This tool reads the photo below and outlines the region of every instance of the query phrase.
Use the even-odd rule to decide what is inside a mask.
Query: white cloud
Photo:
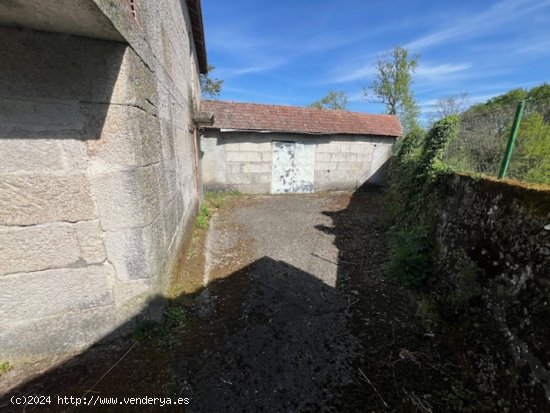
[[[408,49],[416,51],[424,49],[451,41],[463,40],[469,38],[473,38],[482,33],[486,33],[490,30],[496,27],[501,26],[508,22],[513,21],[519,17],[533,12],[550,5],[550,1],[516,0],[504,0],[494,5],[485,11],[475,16],[462,17],[460,22],[446,29],[440,30],[413,40],[406,45]]]
[[[377,72],[375,64],[371,64],[367,65],[361,66],[346,70],[340,70],[321,83],[322,84],[344,83],[359,80],[367,80],[372,79]],[[469,64],[452,64],[446,63],[437,65],[421,64],[416,71],[416,75],[420,78],[431,78],[440,77],[446,75],[454,74],[465,71],[472,66]]]
[[[350,71],[342,71],[330,78],[327,82],[330,83],[343,83],[358,80],[366,79],[372,77],[376,73],[376,69],[374,65],[368,65],[366,66],[360,67],[353,69]]]
[[[469,64],[449,64],[445,64],[435,65],[422,65],[421,63],[415,73],[420,77],[437,77],[451,74],[465,71],[472,66]]]
[[[237,68],[224,68],[220,70],[220,74],[221,72],[225,78],[229,78],[248,74],[268,71],[282,66],[288,62],[288,60],[282,59],[257,59],[262,61],[256,65],[254,61],[248,66]]]
[[[243,63],[242,67],[229,67],[217,68],[217,73],[226,78],[267,71],[283,66],[294,60],[309,54],[326,52],[359,42],[375,34],[389,30],[389,28],[383,28],[351,34],[345,31],[333,32],[319,35],[314,33],[308,36],[292,36],[286,31],[277,36],[259,36],[246,27],[224,26],[210,32],[207,41],[208,49],[221,54],[230,55],[232,59]],[[369,71],[373,73],[374,68],[364,68],[351,77],[358,79],[370,75]]]
[[[357,93],[350,94],[348,97],[349,102],[358,102],[365,101],[365,96],[363,92],[355,92]]]
[[[550,50],[550,39],[545,38],[545,39],[539,41],[535,40],[525,41],[522,46],[520,46],[514,49],[514,52],[520,54],[531,54],[542,55],[547,54]]]

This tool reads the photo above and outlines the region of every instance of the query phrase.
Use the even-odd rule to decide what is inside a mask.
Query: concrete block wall
[[[236,190],[246,193],[269,193],[271,189],[271,160],[272,156],[271,135],[255,136],[253,142],[243,139],[239,136],[227,138],[218,131],[209,132],[201,136],[201,153],[202,177],[205,190]]]
[[[381,169],[390,157],[395,139],[390,138],[359,136],[348,137],[344,136],[337,136],[327,140],[320,138],[317,143],[315,158],[315,190],[320,191],[347,189],[355,189],[366,183],[377,185],[383,185],[385,181],[385,172]]]
[[[159,308],[150,308],[150,300],[166,291],[176,255],[190,228],[197,208],[197,180],[195,174],[195,146],[191,113],[199,98],[198,72],[185,2],[171,1],[161,3],[138,0],[139,26],[131,20],[124,4],[96,1],[127,43],[0,26],[0,227],[0,359],[60,353],[82,349],[114,331],[127,333],[136,317],[157,317]]]
[[[247,193],[267,193],[271,192],[272,168],[272,141],[288,141],[315,144],[314,191],[355,189],[366,183],[381,185],[385,182],[385,164],[390,158],[394,142],[393,138],[367,136],[325,135],[317,136],[296,134],[239,132],[221,132],[217,130],[204,130],[201,137],[201,146],[203,182],[206,190],[237,190]]]

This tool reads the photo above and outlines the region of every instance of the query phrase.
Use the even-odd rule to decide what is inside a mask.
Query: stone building
[[[359,188],[365,185],[380,185],[384,183],[387,167],[396,138],[403,133],[398,117],[386,115],[374,115],[344,111],[217,101],[204,101],[201,110],[214,116],[214,123],[204,128],[201,134],[201,164],[204,187],[208,189],[238,190],[247,193],[269,193],[308,192]]]
[[[83,348],[114,331],[128,331],[127,321],[139,316],[154,317],[160,307],[149,304],[165,291],[179,250],[189,234],[200,196],[196,134],[192,117],[200,99],[199,74],[207,69],[200,0],[10,0],[0,2],[0,206],[0,361],[23,356],[59,353]]]

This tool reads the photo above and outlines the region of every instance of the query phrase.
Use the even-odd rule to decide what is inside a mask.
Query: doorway
[[[275,194],[286,193],[309,193],[314,191],[314,172],[315,144],[308,144],[299,142],[285,141],[272,141],[272,176],[271,193]]]

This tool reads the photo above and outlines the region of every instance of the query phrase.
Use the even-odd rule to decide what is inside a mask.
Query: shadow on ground
[[[97,397],[189,397],[190,406],[167,407],[174,411],[218,412],[225,411],[340,411],[342,403],[341,389],[353,381],[351,363],[358,343],[347,326],[351,303],[348,297],[316,277],[285,262],[265,256],[226,277],[213,280],[208,286],[190,294],[184,294],[167,304],[164,324],[142,323],[131,339],[111,340],[118,335],[118,330],[88,350],[11,391],[0,402],[1,411],[23,411],[21,407],[11,405],[9,398],[14,395],[50,395],[53,399],[50,406],[26,406],[25,411],[80,411],[83,406],[57,405],[57,396],[73,396],[97,403]],[[157,411],[159,406],[117,406],[117,411]],[[149,307],[156,308],[163,299],[159,297],[151,302]],[[105,407],[87,406],[90,411],[105,411]]]
[[[110,342],[110,337],[58,367],[11,391],[9,395],[31,395],[74,396],[98,403],[97,397],[189,397],[190,405],[165,407],[117,405],[117,411],[260,412],[308,412],[417,411],[431,408],[429,397],[446,388],[444,369],[429,365],[436,353],[406,289],[383,281],[381,272],[387,257],[387,229],[383,214],[383,197],[378,191],[325,195],[324,219],[311,218],[319,204],[314,198],[263,199],[266,217],[249,217],[249,226],[263,232],[260,249],[279,257],[289,253],[288,260],[313,271],[315,275],[279,259],[264,256],[190,294],[183,294],[166,305],[164,325],[142,323],[132,338]],[[58,406],[56,398],[50,406],[27,406],[26,411],[81,411],[83,406]],[[312,226],[316,228],[291,228],[298,236],[288,234],[286,227],[272,228],[285,215],[293,225]],[[21,411],[4,398],[0,403],[2,411]],[[246,221],[250,206],[242,203],[239,212]],[[85,408],[91,411],[110,411],[97,405]],[[160,297],[149,305],[154,309],[164,299]],[[315,232],[323,235],[313,242],[302,237],[316,237]],[[280,208],[289,208],[288,214],[277,215]],[[291,247],[272,244],[286,240]],[[331,275],[336,264],[336,280],[333,284]],[[291,252],[302,247],[313,251]],[[334,250],[325,250],[333,243]]]
[[[331,239],[310,242],[294,236],[292,248],[299,248],[300,243],[326,249],[324,242],[334,243],[338,256],[321,256],[315,251],[300,255],[300,264],[292,265],[283,260],[262,255],[222,278],[214,278],[207,286],[180,296],[167,304],[164,324],[142,323],[131,338],[99,343],[76,357],[12,390],[0,400],[1,412],[160,411],[212,412],[343,412],[383,411],[418,412],[445,411],[494,411],[498,406],[486,404],[479,383],[471,382],[464,356],[469,342],[449,344],[449,337],[456,341],[461,337],[433,335],[424,319],[417,315],[417,308],[408,290],[384,281],[381,273],[388,256],[387,225],[383,215],[383,197],[378,192],[357,192],[353,194],[326,195],[325,219],[303,219],[304,225],[314,226],[313,234],[304,228],[292,228],[310,238],[315,232]],[[122,405],[120,397],[189,398],[189,405]],[[58,405],[57,396],[85,397],[87,403],[117,397],[117,407]],[[271,221],[258,220],[251,226],[265,228],[265,232],[285,234],[284,230],[268,228],[276,222],[274,216],[281,198],[262,198]],[[52,397],[51,405],[18,407],[9,404],[12,395],[48,395]],[[323,264],[337,266],[335,285],[318,275],[324,271]],[[296,267],[311,264],[312,273]],[[236,205],[240,213],[248,207],[244,203]],[[315,257],[311,262],[304,259],[308,254]],[[162,297],[150,303],[155,308]],[[513,398],[514,392],[502,396]],[[292,222],[303,222],[295,217]]]
[[[134,336],[139,341],[121,341],[110,344],[99,344],[55,369],[10,392],[9,396],[34,394],[85,397],[89,400],[94,396],[117,397],[125,396],[188,397],[191,401],[188,411],[220,412],[225,411],[322,411],[334,405],[335,389],[349,381],[349,353],[355,343],[347,330],[345,313],[349,306],[333,289],[310,275],[290,265],[265,257],[226,278],[213,281],[207,288],[190,296],[182,296],[168,305],[167,322],[174,308],[187,308],[181,331],[177,331],[178,326],[164,330],[158,326],[143,324]],[[83,407],[61,407],[52,402],[52,407],[28,406],[26,411],[80,411]],[[6,404],[9,400],[0,401],[2,411],[22,411]],[[117,406],[117,411],[133,411],[136,407]],[[141,406],[140,411],[154,411],[160,407],[149,408]],[[112,370],[97,384],[103,373],[114,366]],[[119,362],[120,358],[131,348],[130,353]],[[88,407],[90,411],[105,409]]]

